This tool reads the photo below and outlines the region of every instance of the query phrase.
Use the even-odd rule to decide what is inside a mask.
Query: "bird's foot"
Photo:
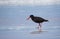
[[[39,29],[39,33],[40,32],[43,30]]]

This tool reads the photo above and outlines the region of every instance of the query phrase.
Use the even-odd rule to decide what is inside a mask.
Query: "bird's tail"
[[[48,22],[48,20],[43,20],[46,22]]]

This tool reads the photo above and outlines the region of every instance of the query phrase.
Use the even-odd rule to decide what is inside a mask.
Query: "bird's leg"
[[[42,27],[40,22],[39,25],[39,31],[41,31],[41,27]]]

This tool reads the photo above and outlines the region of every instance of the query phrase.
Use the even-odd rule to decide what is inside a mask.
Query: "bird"
[[[49,21],[41,17],[33,16],[35,15],[31,15],[26,19],[29,20],[31,18],[32,21],[39,24],[38,28],[41,32],[42,29],[41,28],[42,26],[40,25],[44,22],[48,22]]]

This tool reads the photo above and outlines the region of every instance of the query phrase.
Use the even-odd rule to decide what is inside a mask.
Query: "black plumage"
[[[31,18],[33,22],[34,21],[36,23],[40,24],[39,25],[38,29],[41,31],[41,26],[42,28],[41,23],[46,22],[49,20],[43,19],[43,18],[32,15],[29,15],[31,16],[27,19]]]
[[[31,15],[30,14],[30,18],[35,22],[38,23],[47,22],[48,20],[43,19],[43,18]]]

